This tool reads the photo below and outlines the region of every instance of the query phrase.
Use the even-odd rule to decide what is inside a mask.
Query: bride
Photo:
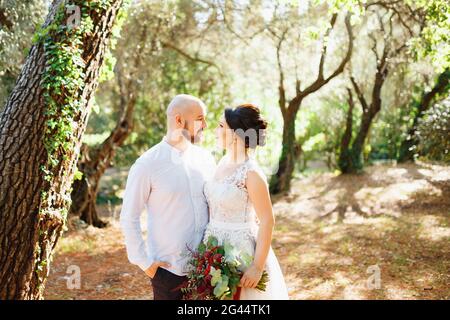
[[[288,299],[287,289],[281,269],[271,246],[274,219],[272,206],[265,176],[256,161],[249,156],[249,150],[264,145],[265,130],[267,125],[266,121],[262,119],[258,108],[251,104],[243,104],[234,109],[226,109],[216,131],[218,146],[226,150],[226,155],[220,160],[214,178],[205,184],[204,192],[209,205],[210,215],[210,220],[205,232],[204,241],[211,235],[215,236],[221,245],[225,240],[239,250],[248,254],[253,257],[252,263],[244,269],[240,284],[241,288],[239,299],[244,300]],[[264,292],[255,289],[265,269],[270,277]]]

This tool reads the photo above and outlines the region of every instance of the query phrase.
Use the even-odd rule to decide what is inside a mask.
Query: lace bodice
[[[217,179],[206,182],[204,189],[205,196],[208,202],[210,214],[210,220],[212,220],[229,223],[249,223],[257,221],[256,215],[248,194],[246,187],[247,172],[254,170],[264,174],[254,159],[249,159],[240,165],[229,175],[221,179]]]
[[[253,171],[257,171],[266,179],[264,174],[254,159],[250,159],[238,166],[231,174],[226,176],[222,179],[214,179],[205,183],[204,192],[209,205],[210,219],[204,234],[204,243],[208,240],[209,236],[214,236],[222,246],[226,241],[239,251],[242,255],[240,255],[241,264],[238,268],[244,273],[248,267],[249,263],[243,256],[244,252],[248,257],[253,257],[255,253],[258,230],[258,224],[257,217],[246,188],[246,181],[248,172]],[[281,269],[272,249],[270,248],[266,261],[264,269],[268,272],[269,278],[265,292],[250,288],[241,288],[240,300],[261,300],[288,299],[288,295],[286,286]],[[222,158],[219,166],[224,162]]]

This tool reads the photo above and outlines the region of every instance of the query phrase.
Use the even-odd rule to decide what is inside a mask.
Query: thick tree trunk
[[[62,94],[53,87],[45,88],[41,85],[49,65],[47,51],[56,49],[47,47],[40,41],[33,46],[22,70],[15,87],[0,117],[0,299],[41,299],[53,251],[65,223],[65,218],[70,202],[70,190],[82,137],[85,130],[90,109],[89,103],[96,88],[99,73],[108,39],[118,11],[122,4],[121,0],[111,0],[107,6],[100,5],[94,10],[95,1],[72,1],[80,9],[82,20],[86,18],[85,13],[92,19],[93,27],[90,32],[84,32],[81,39],[80,49],[83,62],[82,86],[78,88],[77,99],[80,103],[74,115],[72,126],[74,141],[69,141],[75,147],[67,149],[62,147],[51,153],[60,162],[51,168],[51,179],[43,169],[48,168],[49,154],[46,145],[48,121],[50,117],[46,96],[58,97]],[[46,20],[44,27],[51,25],[57,29],[62,27],[59,21],[55,21],[57,11],[68,19],[71,13],[66,12],[65,1],[55,1]],[[60,113],[52,116],[63,118],[67,116],[61,112],[65,107],[56,103]],[[55,38],[51,40],[57,50],[61,39]]]
[[[400,162],[413,161],[415,152],[414,148],[418,143],[416,136],[417,127],[420,119],[422,118],[424,114],[430,107],[437,96],[443,94],[449,90],[450,74],[450,69],[446,69],[443,73],[440,74],[437,80],[435,85],[432,90],[428,92],[423,94],[421,100],[412,107],[416,108],[413,123],[411,127],[408,131],[407,136],[402,142],[400,148],[398,160]]]

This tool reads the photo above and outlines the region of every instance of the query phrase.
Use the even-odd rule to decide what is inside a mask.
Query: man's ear
[[[179,114],[176,114],[175,117],[175,123],[180,126],[182,126],[183,122],[183,120]]]

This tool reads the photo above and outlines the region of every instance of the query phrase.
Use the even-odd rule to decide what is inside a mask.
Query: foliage
[[[165,133],[166,123],[165,108],[176,94],[185,93],[199,96],[208,106],[208,123],[213,123],[217,120],[219,112],[229,101],[227,78],[223,77],[217,67],[201,61],[199,54],[191,53],[200,27],[192,22],[194,13],[185,7],[194,4],[175,1],[163,2],[151,1],[144,3],[138,3],[130,6],[127,17],[112,54],[116,60],[114,71],[114,78],[101,83],[96,95],[97,112],[91,115],[85,137],[84,142],[94,145],[102,142],[98,137],[106,137],[116,124],[117,115],[121,107],[121,95],[132,94],[138,96],[134,114],[134,127],[132,133],[116,154],[114,164],[120,166],[128,166],[141,154],[150,147],[159,142]],[[124,92],[119,85],[133,78],[139,82],[139,87],[133,92]],[[140,58],[142,67],[136,70],[132,62]],[[136,57],[137,47],[144,46],[140,57]],[[211,135],[206,135],[207,145],[213,144]],[[137,37],[127,37],[134,33]]]
[[[301,78],[301,88],[314,81],[323,34],[332,13],[339,12],[339,19],[331,36],[327,38],[330,48],[324,67],[325,76],[334,67],[345,49],[346,34],[341,20],[347,10],[352,12],[352,23],[356,36],[351,68],[367,97],[373,81],[373,49],[368,34],[380,38],[376,15],[386,12],[381,5],[368,7],[371,2],[359,0],[273,1],[264,0],[253,2],[230,1],[225,2],[208,0],[188,1],[175,0],[171,1],[135,1],[122,17],[123,27],[114,29],[115,37],[102,69],[102,80],[96,93],[84,141],[90,145],[99,145],[116,124],[124,92],[118,83],[137,78],[140,85],[133,94],[137,95],[133,132],[116,154],[113,166],[129,166],[137,156],[159,141],[165,132],[165,107],[176,93],[187,93],[199,96],[208,106],[208,128],[205,133],[205,147],[214,149],[214,127],[224,107],[250,101],[259,105],[269,122],[268,144],[257,152],[257,156],[273,174],[281,150],[282,118],[277,102],[279,82],[274,37],[267,29],[279,34],[284,28],[288,29],[281,55],[285,76],[286,94],[289,98],[295,95],[295,79]],[[369,160],[395,158],[402,135],[415,116],[412,101],[417,98],[416,93],[424,91],[439,70],[448,64],[449,6],[445,0],[409,1],[392,3],[417,36],[408,35],[397,17],[393,22],[395,43],[405,40],[408,48],[405,55],[391,62],[395,65],[382,92],[383,107],[373,123],[364,149]],[[48,115],[46,148],[49,152],[49,164],[44,169],[51,180],[51,168],[58,164],[58,150],[71,149],[70,142],[72,117],[77,108],[75,101],[81,88],[82,68],[77,45],[81,39],[81,29],[67,30],[49,26],[38,31],[35,40],[45,45],[49,57],[44,77],[48,102]],[[296,121],[297,132],[296,141],[303,146],[299,168],[303,171],[311,160],[324,160],[332,170],[339,155],[339,145],[347,108],[345,91],[351,84],[348,78],[350,69],[305,100]],[[22,65],[25,49],[31,42],[31,30],[40,23],[47,8],[44,0],[27,2],[34,10],[28,10],[24,4],[7,1],[8,18],[14,23],[14,28],[3,28],[0,32],[0,93],[0,101],[5,99]],[[146,31],[141,69],[134,70],[133,63],[140,44],[140,35]],[[54,117],[56,102],[62,102],[64,117]],[[359,106],[354,108],[354,125],[360,121],[361,112]],[[89,29],[90,21],[83,19],[81,28]],[[104,1],[89,1],[89,8],[95,5]],[[354,138],[358,126],[353,125]],[[407,5],[416,13],[409,12]]]
[[[328,99],[323,99],[319,104],[311,106],[307,105],[300,112],[299,131],[298,143],[302,145],[302,160],[301,170],[307,169],[308,165],[307,161],[324,159],[327,163],[328,169],[335,169],[337,165],[336,160],[339,154],[339,146],[341,137],[344,129],[341,124],[344,123],[345,112],[348,107],[346,103],[342,103],[338,96]],[[354,110],[354,118],[356,119],[357,112]]]
[[[368,158],[369,162],[373,162],[379,160],[383,160],[396,159],[400,151],[400,146],[404,138],[404,132],[407,131],[409,120],[413,118],[410,107],[404,105],[400,106],[395,105],[390,107],[382,113],[374,124],[372,130],[370,137],[370,143],[371,149]]]
[[[416,59],[420,59],[425,57],[429,57],[437,71],[441,72],[445,69],[450,67],[450,40],[449,36],[450,24],[450,3],[446,0],[408,0],[407,2],[423,10],[425,17],[425,24],[421,32],[420,36],[412,40],[412,48],[416,56]]]
[[[0,14],[5,17],[0,23],[0,110],[2,109],[8,96],[12,90],[15,82],[32,42],[32,36],[37,26],[41,25],[47,12],[47,0],[14,1],[13,0],[0,0]]]
[[[450,165],[450,97],[447,98],[436,104],[429,110],[425,114],[423,118],[419,120],[419,125],[416,134],[419,141],[419,144],[416,151],[417,151],[419,155],[428,160],[441,161]]]

